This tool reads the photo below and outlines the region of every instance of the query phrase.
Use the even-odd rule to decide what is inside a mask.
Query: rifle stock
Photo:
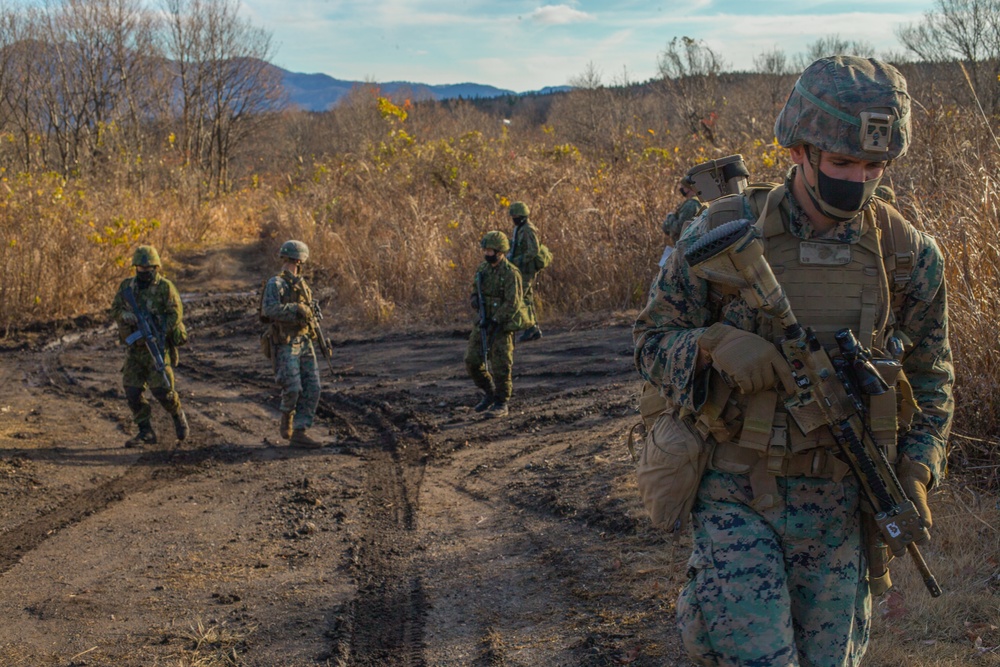
[[[763,247],[750,220],[733,220],[709,232],[687,250],[684,255],[694,273],[707,280],[739,289],[746,300],[777,320],[785,331],[780,347],[792,370],[797,386],[785,389],[789,394],[784,405],[804,434],[825,425],[831,432],[845,461],[857,478],[865,498],[873,508],[880,533],[895,556],[909,552],[931,595],[938,598],[942,591],[916,544],[930,538],[912,501],[908,499],[882,449],[875,441],[867,425],[867,410],[863,397],[866,392],[874,395],[886,389],[874,368],[869,371],[871,357],[858,344],[850,330],[838,332],[837,341],[843,356],[835,362],[810,329],[802,327],[796,319],[784,291],[764,257]]]
[[[124,297],[130,309],[137,319],[137,330],[126,338],[126,344],[130,346],[141,338],[154,363],[155,369],[161,376],[168,388],[173,387],[170,378],[166,371],[166,364],[163,350],[165,346],[164,337],[147,311],[140,308],[130,286],[124,288]]]

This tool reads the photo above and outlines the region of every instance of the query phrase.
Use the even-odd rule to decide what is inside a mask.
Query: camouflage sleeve
[[[679,239],[683,234],[690,222],[694,220],[700,212],[702,207],[702,203],[699,199],[692,197],[684,202],[679,209],[676,217],[674,233],[674,238]]]
[[[178,291],[171,281],[163,279],[167,291],[164,310],[164,331],[169,334],[182,326],[183,312],[183,305]]]
[[[288,289],[286,283],[278,276],[274,276],[266,282],[262,303],[262,311],[265,317],[275,321],[292,323],[298,321],[298,308],[296,303],[282,303],[282,295],[283,289]]]
[[[519,270],[525,280],[529,280],[535,274],[534,265],[535,259],[538,254],[538,241],[536,231],[530,223],[525,223],[519,231],[517,241],[517,247],[511,261]]]
[[[900,452],[928,466],[932,472],[934,485],[944,475],[946,467],[946,446],[954,409],[952,391],[954,372],[948,334],[947,297],[944,275],[944,259],[934,240],[922,233],[922,242],[916,258],[915,268],[905,293],[906,298],[899,317],[899,331],[903,334],[906,351],[903,360],[903,366],[921,412],[915,416],[912,426],[900,439]]]
[[[664,396],[678,405],[697,412],[703,402],[702,391],[696,391],[696,364],[698,353],[697,341],[711,321],[711,310],[708,305],[708,284],[693,274],[684,259],[682,250],[672,253],[653,285],[646,307],[639,315],[633,329],[635,348],[635,364],[641,376],[659,389]],[[692,235],[700,235],[705,224],[700,217],[697,230],[692,230]]]
[[[504,297],[503,301],[493,313],[493,319],[497,321],[503,331],[507,331],[507,325],[511,323],[523,302],[523,294],[522,279],[519,271],[511,270],[509,274],[510,279],[505,281],[504,286]]]
[[[120,284],[111,304],[110,313],[111,318],[120,323],[120,318],[123,313],[129,309],[126,303],[123,293],[125,288],[129,282],[129,279],[125,279]]]

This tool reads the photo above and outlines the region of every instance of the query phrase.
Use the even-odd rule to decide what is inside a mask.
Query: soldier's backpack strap
[[[890,288],[891,308],[894,315],[899,313],[905,299],[905,292],[915,267],[917,240],[915,232],[898,211],[889,204],[881,200],[873,200],[876,214],[876,223],[880,231],[883,261]]]

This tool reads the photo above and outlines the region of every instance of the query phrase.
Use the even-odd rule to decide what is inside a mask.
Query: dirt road
[[[0,661],[1,665],[380,665],[682,665],[671,613],[686,549],[675,551],[645,527],[623,438],[636,419],[629,319],[547,328],[545,339],[518,346],[514,398],[509,419],[486,420],[470,409],[476,398],[462,362],[467,331],[429,330],[380,336],[352,334],[333,328],[335,376],[325,367],[318,433],[337,444],[320,451],[289,450],[277,437],[277,393],[256,344],[255,296],[231,291],[225,296],[189,293],[185,298],[190,340],[176,375],[193,434],[178,447],[164,411],[153,405],[159,445],[129,450],[121,446],[132,430],[120,383],[121,350],[111,329],[96,319],[10,343],[0,354]]]

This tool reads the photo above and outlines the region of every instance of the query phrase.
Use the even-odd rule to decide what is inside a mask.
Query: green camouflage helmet
[[[279,251],[279,257],[286,258],[303,262],[307,261],[309,256],[309,250],[306,244],[297,240],[289,240],[282,244]]]
[[[905,155],[910,139],[910,100],[905,79],[895,67],[877,60],[850,56],[834,56],[817,60],[804,70],[796,83],[775,123],[775,135],[779,144],[787,148],[807,143],[824,151],[847,155],[863,160],[883,162]]]
[[[145,267],[154,266],[158,267],[161,266],[161,261],[157,251],[154,247],[147,245],[143,245],[136,248],[133,254],[132,261],[132,266],[138,266]]]
[[[529,208],[524,202],[516,201],[509,206],[509,213],[510,217],[522,217],[526,218],[529,217]]]
[[[483,237],[481,241],[481,247],[484,249],[492,249],[501,253],[506,253],[509,249],[509,241],[506,235],[500,231],[488,231]]]

